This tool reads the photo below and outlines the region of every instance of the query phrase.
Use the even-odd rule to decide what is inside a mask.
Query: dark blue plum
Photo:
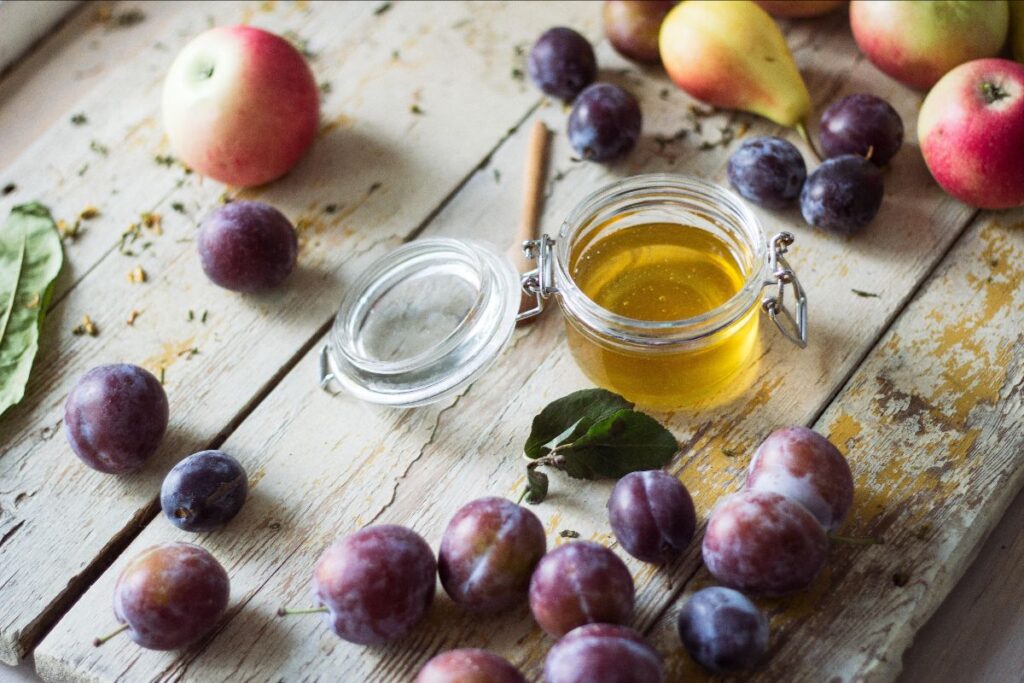
[[[226,453],[215,450],[207,450],[190,455],[178,463],[166,476],[161,487],[160,501],[164,514],[175,526],[186,531],[197,532],[210,531],[225,525],[239,512],[247,497],[248,485],[246,473],[238,461]]]
[[[138,470],[157,449],[166,430],[169,414],[167,397],[159,380],[143,368],[128,363],[94,367],[80,378],[70,393],[65,405],[64,421],[66,436],[74,452],[89,467],[104,473],[123,473]]]
[[[616,85],[605,83],[595,83],[584,90],[575,101],[568,122],[568,135],[571,146],[581,158],[593,161],[606,161],[624,155],[634,147],[640,135],[642,124],[642,115],[638,102],[632,95]]]
[[[828,158],[849,154],[854,154],[867,158],[878,166],[886,165],[901,147],[904,134],[903,122],[896,110],[885,100],[870,94],[853,94],[830,105],[822,115],[819,134],[822,150]]]
[[[791,205],[799,196],[807,175],[805,162],[797,148],[789,142],[777,137],[765,136],[744,141],[731,157],[728,166],[728,176],[731,184],[739,194],[750,201],[767,208],[778,209]]]
[[[883,200],[884,186],[881,171],[872,163],[858,155],[844,155],[827,160],[812,173],[805,184],[800,199],[803,218],[811,225],[842,234],[853,234],[864,228],[877,214]]]
[[[768,648],[769,640],[769,628],[767,618],[747,597],[735,590],[722,587],[709,587],[697,592],[685,603],[678,616],[677,624],[680,638],[690,655],[700,664],[714,672],[721,673],[753,668],[762,660]]]
[[[237,292],[256,292],[273,288],[281,284],[293,270],[297,258],[298,246],[295,228],[280,211],[264,203],[255,201],[234,201],[219,208],[204,219],[197,240],[202,268],[209,279],[219,286]]]
[[[570,103],[586,86],[593,82],[597,73],[597,62],[592,47],[585,37],[570,28],[562,27],[555,27],[542,34],[529,53],[527,67],[531,80],[545,93]]]

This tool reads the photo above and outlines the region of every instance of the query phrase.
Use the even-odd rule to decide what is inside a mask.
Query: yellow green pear
[[[684,0],[667,15],[660,30],[659,45],[662,62],[674,83],[692,96],[718,107],[750,111],[782,125],[800,128],[812,110],[809,93],[780,30],[772,18],[754,2],[747,0],[708,2]]]

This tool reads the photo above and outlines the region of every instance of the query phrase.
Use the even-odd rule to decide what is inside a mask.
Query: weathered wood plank
[[[995,216],[987,214],[980,217],[815,425],[847,453],[856,479],[855,507],[843,535],[880,537],[885,543],[871,547],[834,544],[826,571],[807,594],[766,603],[773,615],[773,646],[770,662],[758,675],[764,680],[819,681],[826,672],[831,681],[893,680],[899,671],[902,654],[919,628],[955,584],[1024,482],[1024,463],[1019,456],[1024,444],[1024,338],[1019,327],[1024,307],[1024,210]],[[695,666],[673,647],[675,608],[654,629],[678,676],[688,675]],[[711,580],[702,569],[687,588],[699,587]]]
[[[195,218],[216,205],[222,187],[190,177],[155,206],[163,216],[163,235],[147,232],[132,247],[135,257],[111,251],[52,311],[26,399],[2,419],[0,440],[6,444],[0,468],[3,485],[0,560],[0,585],[11,598],[0,604],[0,661],[12,661],[31,644],[41,625],[81,589],[91,566],[153,514],[151,505],[165,470],[186,453],[214,444],[268,390],[329,319],[348,281],[366,262],[411,234],[539,100],[537,94],[510,76],[515,45],[533,37],[553,18],[572,23],[577,14],[597,16],[590,5],[553,5],[539,17],[530,6],[462,3],[401,4],[376,15],[377,3],[338,3],[276,10],[265,2],[215,7],[210,11],[271,26],[279,32],[292,27],[318,55],[317,68],[331,75],[333,87],[323,106],[326,125],[312,152],[288,177],[270,187],[244,194],[268,199],[296,220],[301,229],[299,267],[282,291],[262,297],[241,297],[214,287],[203,276],[191,241]],[[74,458],[60,433],[63,400],[77,377],[92,365],[115,361],[135,362],[165,373],[172,415],[165,443],[143,473],[115,479],[87,470]],[[99,338],[73,337],[69,329],[88,313],[100,328]],[[205,22],[205,10],[174,23],[173,34],[193,34]],[[146,284],[129,284],[125,273],[141,264],[150,276]],[[128,215],[139,196],[124,191],[119,202]],[[49,562],[53,547],[68,548],[60,563]],[[153,147],[130,163],[152,165]],[[45,197],[57,191],[51,183],[34,186]],[[132,309],[141,312],[131,328],[124,321]],[[138,65],[128,65],[124,78],[137,78]],[[419,100],[422,115],[409,110]],[[181,172],[159,168],[176,179]]]
[[[946,600],[915,637],[913,645],[904,655],[900,683],[928,683],[939,680],[970,681],[977,683],[1000,683],[1017,679],[1024,670],[1024,610],[1019,609],[1024,599],[1024,587],[1019,580],[1019,568],[1024,565],[1024,490],[1017,496],[996,528],[992,532],[978,556]]]
[[[310,351],[226,441],[224,446],[255,472],[254,499],[226,532],[191,538],[157,518],[35,651],[39,670],[47,680],[104,680],[119,675],[141,679],[223,680],[276,675],[290,680],[316,676],[363,680],[408,680],[425,659],[439,650],[459,646],[488,647],[504,654],[536,676],[550,641],[536,630],[524,608],[496,618],[468,617],[440,594],[426,624],[406,641],[384,648],[360,648],[338,640],[317,618],[280,620],[273,613],[281,605],[308,602],[310,570],[319,552],[336,537],[373,521],[410,524],[434,544],[455,507],[484,494],[515,496],[523,484],[523,466],[517,455],[532,416],[548,401],[586,383],[566,352],[557,313],[544,320],[517,333],[515,345],[472,387],[445,405],[400,414],[321,393],[314,383],[316,350]],[[813,421],[974,213],[946,198],[931,182],[912,143],[888,173],[889,191],[883,211],[871,229],[857,239],[842,240],[803,228],[794,212],[762,215],[769,229],[792,228],[799,237],[793,260],[811,294],[814,335],[811,348],[799,354],[766,328],[760,376],[749,394],[728,407],[706,412],[664,416],[687,448],[674,467],[693,492],[702,517],[721,494],[734,488],[745,464],[724,456],[723,448],[746,453],[775,425]],[[113,580],[126,559],[148,544],[188,537],[209,548],[227,565],[234,587],[232,614],[213,637],[188,653],[145,653],[129,642],[110,642],[101,654],[82,643],[83,635],[109,607]],[[630,159],[609,169],[572,162],[562,134],[555,140],[554,180],[543,223],[551,233],[577,200],[608,179],[645,170],[679,170],[722,179],[727,150],[698,153],[701,134],[667,146],[653,136],[669,136],[684,124],[688,101],[656,74],[613,74],[641,95],[647,135]],[[920,97],[901,89],[859,60],[842,19],[794,28],[790,38],[820,105],[837,93],[871,90],[892,101],[912,131]],[[469,235],[501,244],[513,233],[519,197],[507,181],[518,177],[525,134],[517,133],[493,156],[492,166],[480,170],[428,228],[427,234]],[[586,537],[611,542],[604,511],[608,484],[575,484],[555,475],[550,500],[537,508],[555,544],[558,530],[571,527]],[[637,627],[655,624],[671,595],[664,576],[629,559],[638,587]],[[692,552],[669,569],[676,586],[700,565]],[[561,107],[546,107],[537,113],[559,132],[565,124]],[[727,115],[703,122],[707,140],[714,140]],[[608,67],[625,67],[605,48],[598,59]],[[752,120],[751,134],[773,130],[767,123]],[[880,298],[859,298],[850,288],[879,292]],[[826,62],[816,56],[826,45],[832,57]]]
[[[111,71],[130,59],[136,59],[142,50],[151,49],[162,37],[161,30],[169,19],[183,9],[181,3],[162,1],[146,3],[143,9],[144,19],[138,23],[124,26],[115,19],[125,10],[136,5],[82,4],[71,13],[60,27],[43,39],[5,73],[0,81],[0,130],[5,131],[0,144],[0,169],[6,169],[23,151],[53,128],[63,133],[66,140],[70,117],[78,111],[74,107],[95,88],[100,87]],[[109,6],[112,18],[104,22],[98,10]],[[0,171],[0,177],[7,177],[5,171]]]

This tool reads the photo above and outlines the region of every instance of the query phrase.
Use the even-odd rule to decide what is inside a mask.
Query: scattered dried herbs
[[[102,156],[108,156],[109,152],[109,148],[107,146],[100,143],[96,140],[92,140],[90,143],[90,150]]]
[[[185,213],[185,208],[183,202],[175,201],[177,202],[172,202],[171,207],[173,211],[180,213]]]
[[[310,60],[313,60],[317,58],[317,54],[309,48],[308,40],[301,37],[294,31],[288,30],[281,35],[290,43],[305,57]]]
[[[579,532],[569,529],[564,529],[558,534],[562,538],[576,539],[580,537]]]
[[[495,168],[493,171],[494,178],[496,183],[500,183],[501,179],[501,173],[499,169]]]
[[[329,95],[332,91],[333,87],[331,81],[324,81],[319,84],[319,91],[324,95]]]
[[[38,348],[42,327],[55,282],[63,262],[63,252],[59,235],[49,210],[39,202],[13,207],[0,233],[0,415],[23,398],[25,389]]]
[[[633,471],[662,468],[678,450],[678,442],[666,428],[647,414],[633,410],[634,404],[618,395],[603,389],[589,389],[572,393],[549,404],[533,420],[530,435],[524,446],[525,457],[531,461],[527,467],[527,485],[522,497],[534,504],[544,501],[548,488],[548,476],[537,469],[542,466],[560,470],[577,479],[619,478]]]
[[[84,315],[80,324],[72,329],[72,333],[77,336],[87,335],[91,337],[95,337],[99,335],[99,330],[88,314]]]
[[[522,69],[518,68],[512,68],[511,75],[513,79],[521,81],[525,79],[525,75]]]
[[[75,114],[71,116],[70,121],[73,125],[78,126],[84,125],[88,120],[85,114],[80,112]]]
[[[169,168],[175,164],[176,160],[173,155],[166,154],[164,155],[155,155],[154,160],[158,165],[161,165]]]
[[[880,294],[857,289],[855,288],[851,288],[851,291],[856,295],[863,298],[880,298]]]
[[[383,14],[392,8],[392,2],[385,2],[380,5],[374,9],[373,13],[375,16],[379,16]]]
[[[0,191],[0,195],[6,196],[16,191],[17,187],[15,183],[11,182],[6,184]]]
[[[413,114],[420,115],[424,113],[422,109],[419,105],[414,103],[410,107],[409,111]]]

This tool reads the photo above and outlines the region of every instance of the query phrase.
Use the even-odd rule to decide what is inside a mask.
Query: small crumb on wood
[[[147,273],[141,266],[137,266],[128,273],[128,282],[135,284],[147,282]]]
[[[134,308],[130,313],[125,323],[129,326],[133,326],[135,321],[140,314],[140,311]]]

